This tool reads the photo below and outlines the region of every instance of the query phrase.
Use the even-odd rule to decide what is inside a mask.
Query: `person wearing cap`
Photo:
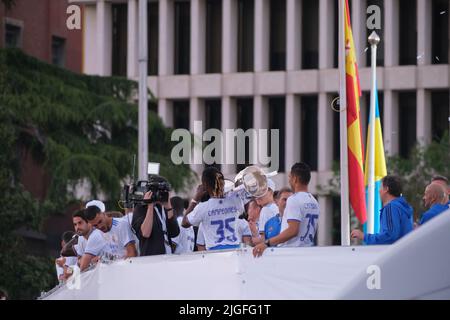
[[[281,226],[281,218],[278,207],[275,202],[274,197],[274,192],[276,188],[273,180],[267,177],[267,183],[268,189],[266,193],[262,196],[255,199],[256,203],[261,207],[260,217],[258,222],[259,230],[259,239],[253,239],[253,242],[255,245],[273,237],[279,234]]]
[[[87,203],[86,204],[85,208],[87,208],[91,206],[95,206],[100,209],[100,212],[105,212],[106,210],[105,204],[102,201],[98,200],[92,200]]]
[[[288,198],[284,214],[283,215],[281,225],[281,230],[279,234],[255,246],[253,250],[253,255],[257,257],[261,256],[266,249],[273,246],[292,247],[314,246],[314,242],[317,229],[320,210],[319,205],[317,201],[312,194],[308,192],[308,187],[311,177],[311,169],[306,163],[297,163],[292,166],[289,176],[289,182],[294,194]]]

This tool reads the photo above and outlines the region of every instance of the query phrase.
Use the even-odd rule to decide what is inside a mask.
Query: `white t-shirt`
[[[79,236],[78,239],[78,241],[76,245],[74,245],[74,248],[78,256],[82,256],[84,254],[87,242],[87,239],[83,236]],[[93,232],[95,230],[94,228]],[[92,232],[91,233],[92,235]]]
[[[78,247],[76,248],[77,254],[81,256],[86,253],[95,256],[101,256],[105,251],[108,244],[106,240],[103,235],[103,232],[97,229],[93,229],[87,240],[83,237],[79,237]],[[81,239],[81,244],[79,243]],[[83,245],[84,242],[84,247]]]
[[[131,229],[130,225],[126,221],[121,218],[118,219],[114,218],[112,220],[112,225],[110,231],[105,233],[100,231],[101,237],[106,242],[99,241],[97,240],[92,242],[92,246],[90,246],[90,242],[93,232],[90,236],[88,240],[88,244],[85,251],[87,253],[97,256],[103,251],[103,255],[104,254],[110,255],[119,258],[125,258],[127,253],[125,247],[130,243],[135,243]]]
[[[187,217],[189,223],[195,226],[203,225],[203,230],[206,248],[209,249],[221,245],[238,245],[240,240],[236,231],[238,217],[244,210],[245,200],[240,192],[231,192],[224,198],[211,198],[205,202],[199,203]]]
[[[129,226],[131,230],[135,244],[137,252],[137,255],[140,256],[140,249],[139,240],[132,228],[133,212],[131,212],[129,213],[124,215],[123,217],[117,219],[119,219],[125,221]]]
[[[64,265],[69,267],[72,266],[76,265],[78,262],[78,257],[74,256],[69,256],[71,257],[66,257],[65,262],[65,264]]]
[[[246,236],[250,237],[252,236],[250,228],[248,222],[244,219],[237,219],[237,232],[236,236],[238,237],[239,241],[239,242],[243,242],[242,237]],[[203,224],[200,224],[197,234],[197,245],[205,246],[205,240],[203,228]]]
[[[260,233],[264,234],[265,230],[264,229],[267,222],[269,220],[278,214],[279,214],[279,210],[278,206],[274,203],[272,203],[265,205],[261,210],[259,219],[258,224],[259,233]]]
[[[280,246],[293,247],[310,246],[314,246],[314,239],[317,229],[320,209],[317,201],[310,193],[304,192],[298,192],[288,198],[284,214],[282,218],[281,231],[282,233],[288,226],[288,221],[291,220],[300,221],[300,227],[297,235],[286,242],[278,245]]]
[[[172,237],[172,242],[176,244],[175,254],[179,254],[193,252],[195,244],[195,234],[194,230],[192,226],[188,228],[184,228],[181,226],[182,218],[183,217],[178,217],[177,220],[179,225],[180,231],[179,235],[177,237],[173,238]]]

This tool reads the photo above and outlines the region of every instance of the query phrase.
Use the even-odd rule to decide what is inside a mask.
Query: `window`
[[[189,100],[175,100],[177,101],[173,101],[173,127],[177,129],[182,128],[188,130],[190,129],[189,104]]]
[[[19,47],[19,49],[22,45],[22,28],[19,26],[7,23],[5,25],[5,46],[6,48]]]
[[[382,40],[381,40],[377,46],[377,56],[376,63],[377,61],[377,66],[383,66],[384,64],[384,43],[383,39],[385,38],[384,35],[384,1],[382,0],[367,0],[367,7],[374,5],[378,6],[381,10],[381,17],[380,15],[381,23],[381,30],[375,30]],[[367,65],[368,66],[372,65],[371,64],[371,53],[370,46],[371,45],[367,44],[368,50],[366,51]],[[366,29],[368,37],[373,30]],[[369,15],[366,16],[369,17]]]
[[[65,63],[65,40],[66,39],[54,36],[52,38],[52,64],[56,65],[60,67],[64,67]]]
[[[432,7],[432,64],[448,64],[448,58],[449,36],[448,29],[449,2],[446,0],[433,0]]]
[[[318,69],[318,51],[319,29],[319,2],[315,0],[304,0],[302,3],[302,30],[301,35],[302,47],[302,69]]]
[[[253,71],[254,37],[254,0],[238,0],[238,72],[249,72]]]
[[[278,156],[279,162],[279,167],[278,172],[285,172],[285,97],[273,97],[268,99],[269,109],[269,129],[279,129],[279,139],[278,148],[279,152]],[[275,158],[272,152],[272,148],[270,135],[270,131],[267,133],[269,134],[268,139],[269,146],[268,150],[271,158]]]
[[[253,98],[241,98],[236,100],[237,112],[237,128],[241,128],[244,132],[249,129],[253,128]],[[244,164],[237,163],[237,170],[239,171],[243,170],[246,166],[250,165],[250,148],[249,139],[246,138],[245,149],[243,150],[237,150],[237,144],[236,147],[236,154],[244,152],[245,162]]]
[[[127,73],[127,14],[127,4],[113,4],[112,7],[112,75],[117,76],[121,76],[126,77]]]
[[[399,65],[416,65],[417,61],[417,23],[416,0],[399,0]],[[419,53],[419,57],[420,55],[423,53]]]
[[[318,167],[318,96],[301,96],[301,123],[300,127],[301,131],[301,161],[306,163],[310,166],[312,171],[316,171]]]
[[[221,73],[222,43],[222,0],[207,0],[206,5],[206,73]]]
[[[221,130],[221,99],[206,99],[205,102],[205,125],[204,130],[212,129],[213,128]],[[219,162],[212,165],[220,170],[222,168]],[[213,157],[216,157],[216,149],[212,154]],[[215,141],[214,141],[204,143],[207,145]],[[220,163],[221,159],[218,159]]]
[[[190,70],[190,2],[182,1],[175,1],[175,33],[174,38],[175,38],[174,71],[175,74],[189,74]]]
[[[449,133],[450,120],[450,116],[449,91],[433,91],[431,94],[432,116],[432,136],[433,140],[438,141],[443,137],[445,132]]]
[[[399,150],[400,156],[404,158],[408,158],[412,149],[416,143],[416,92],[400,92],[398,96],[399,110],[399,127],[398,131],[399,137]]]
[[[159,45],[158,47],[159,39],[159,2],[149,2],[148,5],[148,66],[148,75],[158,75],[158,55]]]
[[[270,71],[285,70],[286,68],[286,0],[271,0],[270,5]]]

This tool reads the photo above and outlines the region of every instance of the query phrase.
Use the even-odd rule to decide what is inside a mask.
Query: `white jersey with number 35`
[[[206,248],[209,249],[217,246],[230,245],[239,245],[240,241],[237,231],[237,221],[238,217],[244,210],[244,201],[239,193],[230,193],[224,198],[212,198],[205,202],[199,203],[187,217],[188,221],[195,226],[199,226],[201,222],[204,235]]]

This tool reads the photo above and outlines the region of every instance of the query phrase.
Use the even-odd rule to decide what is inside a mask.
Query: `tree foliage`
[[[2,190],[0,197],[0,250],[0,287],[5,286],[13,297],[24,298],[34,296],[29,293],[36,294],[37,283],[41,289],[52,283],[54,268],[47,259],[26,255],[22,241],[12,232],[23,225],[37,230],[49,214],[62,211],[64,207],[74,199],[76,186],[82,181],[89,181],[91,197],[96,198],[101,192],[114,202],[119,198],[122,181],[132,174],[132,159],[137,150],[138,121],[138,109],[132,98],[136,95],[137,83],[123,78],[79,75],[27,56],[17,49],[0,49],[0,148],[0,186]],[[149,112],[148,122],[149,130],[149,161],[161,162],[161,174],[166,176],[176,190],[182,190],[191,182],[192,174],[187,165],[176,166],[170,160],[170,152],[175,143],[170,141],[171,129],[165,127],[155,113]],[[38,202],[20,185],[20,153],[22,149],[30,150],[35,161],[41,164],[50,177],[48,192],[44,200]],[[26,276],[22,277],[23,286],[17,287],[17,272],[22,272],[33,279],[35,286],[31,285]],[[45,272],[52,270],[51,279]]]

